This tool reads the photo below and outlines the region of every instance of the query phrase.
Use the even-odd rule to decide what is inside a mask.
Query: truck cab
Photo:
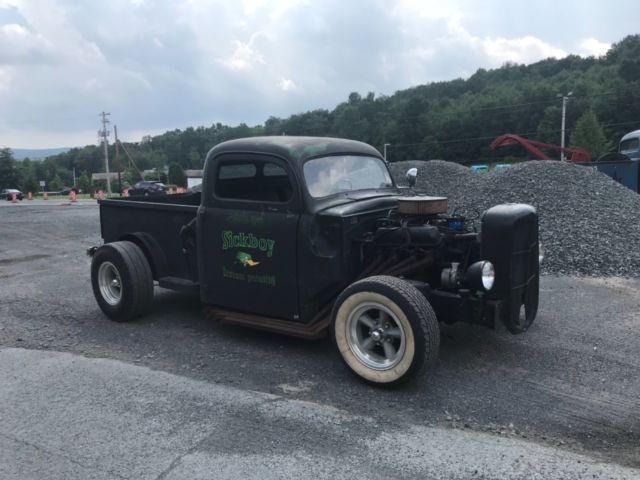
[[[311,321],[321,304],[327,302],[344,281],[354,275],[347,259],[351,253],[351,245],[342,245],[340,225],[333,222],[336,207],[350,205],[353,209],[382,211],[391,207],[398,190],[384,162],[375,149],[362,143],[336,139],[323,141],[316,139],[270,137],[227,142],[212,150],[206,160],[201,206],[198,212],[198,255],[204,270],[199,273],[201,298],[205,303],[231,308],[244,304],[248,312],[303,323]],[[363,219],[353,215],[351,229],[356,230]]]
[[[502,321],[513,334],[526,331],[536,316],[538,301],[539,257],[537,214],[529,205],[501,205],[486,211],[481,222],[481,234],[464,218],[448,214],[447,199],[424,196],[397,186],[379,152],[368,144],[344,139],[305,137],[258,137],[225,142],[215,147],[207,154],[201,193],[100,201],[102,246],[91,249],[93,290],[99,305],[108,317],[124,322],[142,314],[152,303],[154,282],[163,287],[197,292],[211,319],[311,339],[330,333],[345,364],[360,378],[376,384],[392,384],[406,380],[436,358],[439,344],[439,323],[467,322],[490,326]],[[410,184],[415,183],[416,171],[407,172]]]
[[[618,153],[625,155],[632,160],[640,160],[640,130],[635,130],[624,135],[621,139],[619,143]]]

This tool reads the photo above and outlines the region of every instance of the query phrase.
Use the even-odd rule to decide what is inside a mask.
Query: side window
[[[251,163],[238,163],[236,164],[233,163],[229,164],[222,164],[219,170],[218,179],[228,179],[251,178],[256,176],[257,170],[255,164]]]
[[[219,165],[215,185],[215,195],[219,198],[260,202],[287,203],[293,196],[292,182],[284,167],[272,162],[266,161],[245,162],[241,161],[222,161]]]
[[[281,166],[271,163],[265,163],[263,169],[263,175],[266,177],[279,177],[277,176],[283,177],[287,176],[286,171]]]

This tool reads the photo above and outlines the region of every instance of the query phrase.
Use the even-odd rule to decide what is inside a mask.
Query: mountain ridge
[[[56,147],[54,148],[41,148],[37,149],[23,148],[10,148],[13,153],[14,158],[18,160],[22,160],[28,158],[31,160],[43,160],[47,157],[60,154],[65,153],[72,149],[77,147]]]

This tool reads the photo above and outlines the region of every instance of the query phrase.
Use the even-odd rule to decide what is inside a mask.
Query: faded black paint
[[[101,202],[102,235],[106,243],[127,237],[147,240],[147,254],[158,277],[195,280],[202,302],[231,311],[302,323],[324,322],[332,302],[345,287],[360,277],[378,274],[402,276],[413,283],[430,299],[440,320],[448,322],[463,321],[491,326],[498,317],[514,331],[515,313],[523,301],[531,313],[537,308],[537,216],[532,208],[496,210],[483,218],[484,242],[481,246],[479,236],[458,221],[451,223],[445,215],[420,218],[399,216],[396,209],[397,199],[402,193],[396,186],[342,193],[319,199],[310,196],[303,182],[302,167],[306,161],[322,156],[341,155],[365,155],[381,158],[379,152],[369,145],[349,140],[305,137],[259,137],[225,142],[212,149],[207,156],[201,196],[180,195],[152,199],[106,200]],[[221,161],[275,163],[285,170],[294,191],[286,202],[256,201],[222,198],[216,192],[216,175]],[[479,259],[492,260],[500,274],[495,288],[488,296],[459,286],[454,288],[442,286],[440,278],[441,270],[455,261],[463,270]],[[223,248],[225,231],[237,235],[239,248]],[[272,241],[272,256],[261,255],[259,239],[264,239],[264,247]],[[529,280],[525,289],[515,283],[522,281],[522,274]],[[513,255],[524,246],[529,248],[527,255]],[[187,232],[181,228],[195,219],[195,239],[192,222]]]

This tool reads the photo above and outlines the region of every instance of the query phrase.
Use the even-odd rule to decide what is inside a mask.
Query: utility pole
[[[561,132],[561,161],[565,161],[565,155],[564,151],[565,145],[565,132],[566,110],[566,106],[568,102],[569,98],[573,93],[572,90],[565,95],[561,94],[562,93],[557,94],[557,98],[562,98],[562,109]]]
[[[130,166],[131,164],[138,174],[140,178],[140,180],[144,181],[145,180],[143,172],[141,172],[133,159],[126,148],[124,144],[120,144],[120,145],[128,158],[130,162]]]
[[[115,156],[115,165],[118,170],[118,191],[122,194],[122,184],[121,171],[122,169],[120,164],[119,155],[119,149],[117,129],[117,125],[114,124],[114,134]]]
[[[387,146],[391,146],[391,144],[387,143],[386,142],[383,146],[383,157],[386,163],[387,159]]]
[[[102,118],[103,129],[97,133],[102,137],[104,148],[105,169],[107,184],[107,190],[108,194],[112,194],[111,187],[108,158],[108,137],[110,132],[107,128],[107,124],[111,122],[106,117],[111,114],[103,111],[100,114]]]

